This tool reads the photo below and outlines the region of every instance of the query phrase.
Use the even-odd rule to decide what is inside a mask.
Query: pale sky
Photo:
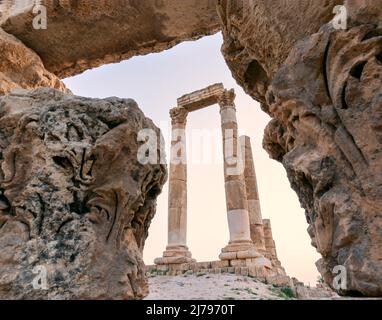
[[[227,89],[234,88],[237,95],[236,101],[239,132],[251,137],[258,182],[263,218],[270,218],[279,259],[289,275],[312,285],[316,283],[318,273],[314,263],[319,259],[319,255],[310,244],[310,239],[306,230],[308,226],[296,195],[290,187],[285,171],[281,164],[271,159],[262,148],[263,131],[270,119],[260,108],[259,104],[250,97],[237,85],[220,52],[222,41],[221,33],[193,42],[186,42],[164,52],[133,58],[124,62],[100,67],[64,81],[74,94],[87,97],[102,98],[113,96],[135,99],[147,117],[151,118],[163,131],[166,143],[167,159],[169,159],[170,126],[169,109],[176,106],[176,99],[184,94],[197,90],[221,81]],[[226,214],[219,110],[217,105],[192,113],[188,117],[187,129],[188,157],[188,246],[194,257],[199,261],[210,261],[217,260],[221,249],[229,243],[228,226]],[[161,256],[167,243],[167,213],[168,183],[158,199],[157,212],[150,228],[144,251],[145,264],[152,264],[154,258]],[[211,151],[212,161],[197,161],[203,149]],[[217,134],[217,139],[197,139],[200,130],[212,134]]]

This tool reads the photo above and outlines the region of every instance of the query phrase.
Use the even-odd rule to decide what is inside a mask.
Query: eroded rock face
[[[265,94],[274,74],[282,64],[297,41],[319,30],[322,25],[328,22],[334,17],[333,10],[336,5],[343,4],[343,0],[286,0],[280,1],[258,0],[220,0],[217,8],[221,19],[224,41],[222,52],[233,76],[246,92],[266,107],[265,102]]]
[[[1,172],[0,183],[0,298],[7,299],[140,299],[148,293],[144,272],[142,253],[150,222],[155,212],[156,199],[166,179],[166,167],[162,165],[141,165],[136,158],[141,143],[137,142],[137,132],[144,128],[152,129],[159,135],[159,131],[150,120],[145,117],[134,101],[112,98],[103,100],[82,98],[64,94],[52,89],[41,89],[30,92],[23,91],[0,97]],[[33,286],[38,276],[44,276],[45,270],[47,277],[46,290]]]
[[[136,56],[166,50],[183,41],[197,39],[204,36],[216,33],[220,28],[216,7],[216,0],[115,0],[111,1],[99,0],[45,0],[39,1],[47,7],[47,30],[35,30],[32,23],[35,16],[31,12],[34,0],[24,0],[25,5],[17,10],[15,6],[16,0],[4,0],[7,4],[4,8],[3,27],[5,31],[14,35],[39,55],[42,59],[47,69],[61,78],[71,76],[104,64],[118,62]]]
[[[0,27],[0,94],[4,94],[11,91],[12,89],[20,87],[26,89],[33,89],[41,87],[51,87],[66,92],[70,92],[61,81],[53,74],[46,70],[39,56],[34,52],[25,46],[22,42],[11,35],[6,33]]]
[[[288,50],[288,58],[284,61],[271,45],[271,54],[276,53],[281,62],[274,65],[275,69],[258,59],[260,53],[251,51],[252,45],[261,35],[250,31],[257,30],[251,22],[261,19],[256,10],[248,13],[247,23],[236,25],[232,11],[225,22],[225,42],[223,52],[236,78],[251,95],[262,103],[262,108],[273,118],[266,130],[263,144],[271,157],[283,163],[292,186],[299,196],[300,202],[305,209],[312,243],[322,256],[317,265],[327,284],[333,287],[334,267],[340,265],[346,268],[347,283],[345,288],[334,287],[341,294],[360,294],[370,296],[382,296],[382,124],[382,32],[377,23],[381,7],[369,6],[367,1],[347,1],[350,20],[347,30],[335,30],[330,22],[317,32],[298,42]],[[288,17],[291,23],[299,24],[298,20]],[[367,20],[374,23],[366,24]],[[266,52],[264,48],[259,52]]]
[[[340,292],[347,294],[358,293],[366,295],[382,295],[382,200],[382,58],[382,34],[372,25],[364,25],[344,31],[333,31],[330,26],[324,27],[322,31],[299,43],[274,78],[267,97],[270,112],[274,118],[266,130],[264,145],[271,156],[284,164],[293,188],[295,189],[306,212],[312,242],[323,258],[316,264],[327,282],[331,284],[335,275],[332,271],[336,265],[344,265],[348,274],[347,289]]]

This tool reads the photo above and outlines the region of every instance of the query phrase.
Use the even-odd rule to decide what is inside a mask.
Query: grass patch
[[[292,289],[288,287],[283,287],[283,289],[282,287],[280,291],[281,293],[281,297],[288,299],[291,299],[296,298],[294,293]]]

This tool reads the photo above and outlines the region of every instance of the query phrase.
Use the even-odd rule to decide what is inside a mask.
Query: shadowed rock
[[[16,88],[33,89],[41,87],[49,87],[57,89],[64,92],[70,92],[68,90],[58,77],[46,70],[39,56],[33,51],[25,46],[22,42],[11,35],[6,33],[0,27],[0,94],[5,94]]]
[[[52,89],[41,89],[34,91],[20,91],[0,98],[1,173],[0,178],[0,299],[131,299],[144,297],[148,292],[144,271],[142,252],[148,229],[156,207],[156,197],[160,193],[166,178],[166,167],[162,165],[141,165],[137,159],[138,149],[142,143],[137,142],[137,132],[142,129],[152,129],[159,135],[159,131],[150,120],[145,117],[134,101],[114,98],[104,100],[83,98],[63,94]],[[36,277],[46,275],[46,285],[42,282],[36,284]]]
[[[166,50],[183,41],[194,40],[204,36],[216,33],[220,27],[216,10],[216,0],[115,0],[111,1],[99,0],[45,0],[39,1],[47,7],[47,30],[34,29],[32,24],[34,16],[31,12],[34,0],[23,0],[24,4],[18,11],[12,10],[15,0],[5,0],[8,9],[2,27],[7,32],[14,35],[39,55],[43,61],[46,69],[62,78],[75,75],[88,69],[100,66],[104,64],[118,62],[136,56]]]
[[[258,1],[259,5],[253,8],[234,7],[231,1],[222,1],[220,8],[224,29],[225,42],[223,52],[234,75],[247,92],[262,103],[262,107],[273,119],[266,129],[263,144],[271,157],[283,163],[292,186],[306,211],[306,216],[313,245],[322,256],[317,265],[326,282],[337,290],[340,294],[377,296],[382,294],[382,201],[382,142],[381,138],[382,108],[382,31],[376,24],[365,24],[369,22],[380,22],[381,6],[376,8],[374,1],[347,1],[349,21],[347,30],[335,30],[332,23],[324,24],[326,19],[308,19],[309,15],[297,15],[304,10],[293,5],[294,0],[283,4],[286,10],[296,9],[296,16],[289,14],[284,17],[279,6],[266,2]],[[333,281],[336,274],[333,269],[338,265],[345,266],[347,283],[344,288],[335,287]],[[323,2],[307,2],[311,7],[307,12],[316,8],[321,14],[326,10],[328,19],[335,1],[329,6],[318,8]],[[265,38],[265,33],[252,31],[267,26],[267,20],[280,22],[269,28],[269,36]],[[258,14],[261,8],[274,9],[268,16]],[[297,42],[304,34],[311,35]],[[281,34],[280,28],[286,32]]]

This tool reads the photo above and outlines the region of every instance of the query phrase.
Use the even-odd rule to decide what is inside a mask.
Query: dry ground
[[[285,299],[291,299],[290,295],[283,292],[281,288],[277,288],[271,285],[264,284],[253,278],[228,274],[206,274],[202,275],[159,276],[153,276],[149,278],[150,293],[146,300],[213,300],[254,300]]]

